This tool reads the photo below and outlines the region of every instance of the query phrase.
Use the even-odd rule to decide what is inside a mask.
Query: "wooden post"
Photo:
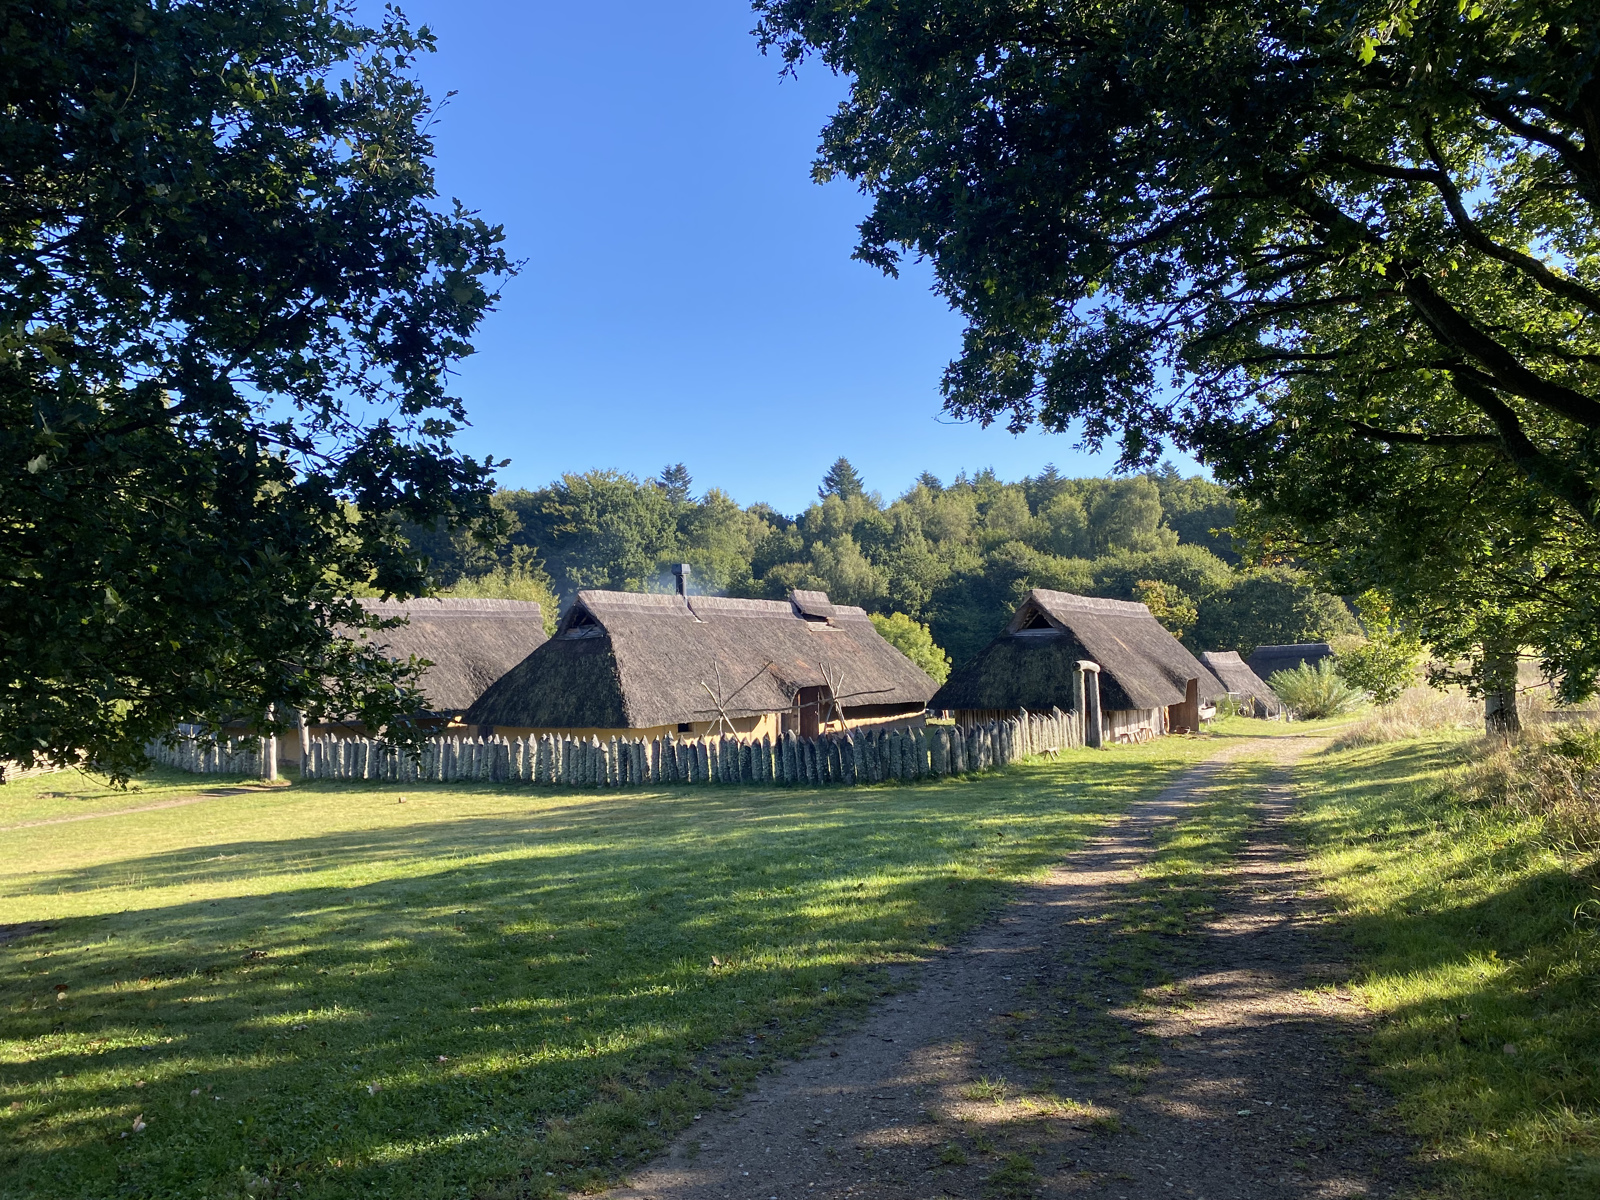
[[[1081,679],[1084,698],[1083,714],[1084,726],[1084,744],[1091,748],[1101,748],[1103,744],[1103,727],[1099,678],[1100,669],[1097,663],[1087,660],[1079,660],[1074,680]]]

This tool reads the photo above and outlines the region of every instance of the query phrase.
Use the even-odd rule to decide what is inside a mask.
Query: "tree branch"
[[[1501,440],[1496,434],[1428,434],[1406,431],[1394,431],[1381,429],[1362,422],[1351,422],[1352,431],[1358,436],[1389,443],[1456,447],[1463,446],[1497,446]]]
[[[1510,105],[1492,93],[1469,88],[1465,91],[1476,100],[1487,114],[1519,135],[1555,151],[1580,180],[1587,179],[1587,188],[1592,202],[1600,203],[1600,161],[1584,161],[1600,159],[1600,147],[1579,145],[1564,135],[1544,128],[1517,115]]]
[[[1480,382],[1475,371],[1467,369],[1450,371],[1449,378],[1456,391],[1486,415],[1499,432],[1498,440],[1506,456],[1523,476],[1547,492],[1571,505],[1589,527],[1600,530],[1600,501],[1593,486],[1584,477],[1538,449],[1528,437],[1514,411],[1492,390]]]
[[[1548,291],[1580,304],[1596,314],[1600,314],[1600,294],[1571,279],[1553,272],[1542,262],[1532,256],[1499,244],[1482,231],[1467,212],[1459,190],[1450,176],[1442,155],[1434,141],[1431,129],[1425,125],[1420,139],[1438,171],[1430,173],[1430,180],[1438,190],[1455,224],[1471,245],[1487,256],[1517,268],[1530,276]]]
[[[1600,428],[1600,402],[1578,391],[1543,379],[1528,368],[1500,343],[1479,329],[1449,301],[1438,293],[1427,278],[1404,264],[1397,264],[1404,280],[1403,294],[1443,343],[1479,361],[1493,378],[1497,387],[1529,400],[1587,428]]]

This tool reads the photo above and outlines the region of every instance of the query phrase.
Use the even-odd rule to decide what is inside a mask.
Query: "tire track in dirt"
[[[1203,762],[1079,850],[961,945],[922,968],[915,990],[889,997],[861,1024],[774,1073],[734,1111],[707,1115],[609,1197],[613,1200],[754,1200],[1039,1196],[1128,1200],[1167,1196],[1209,1200],[1390,1196],[1413,1180],[1410,1143],[1398,1134],[1377,1089],[1363,1086],[1349,1053],[1364,1030],[1364,1013],[1335,990],[1303,991],[1344,978],[1310,881],[1297,861],[1284,824],[1294,805],[1287,771],[1295,758],[1323,743],[1289,735],[1241,743]],[[1236,762],[1269,759],[1243,850],[1227,872],[1210,918],[1181,935],[1149,934],[1150,897],[1140,889],[1140,868],[1152,861],[1152,831],[1180,818],[1218,789],[1237,785]]]

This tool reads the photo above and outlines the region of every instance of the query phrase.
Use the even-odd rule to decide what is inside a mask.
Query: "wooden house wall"
[[[1106,743],[1133,741],[1140,741],[1165,735],[1169,728],[1166,709],[1161,708],[1105,710],[1102,715],[1103,736]]]

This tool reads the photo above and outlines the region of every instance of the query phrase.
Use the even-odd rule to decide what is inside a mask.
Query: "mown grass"
[[[551,1195],[608,1181],[846,1010],[893,986],[892,967],[924,957],[983,917],[1013,884],[1040,870],[1132,800],[1157,790],[1218,741],[1169,739],[1147,746],[1080,753],[976,780],[842,791],[704,789],[612,794],[321,783],[247,792],[200,804],[15,830],[0,844],[0,923],[49,926],[0,948],[0,1197],[511,1197]],[[61,775],[0,790],[0,825],[20,825],[13,812],[84,811]]]
[[[1600,1194],[1600,889],[1595,853],[1559,841],[1541,816],[1469,799],[1460,769],[1482,743],[1463,733],[1445,733],[1388,744],[1343,750],[1312,758],[1299,768],[1300,826],[1355,947],[1360,995],[1382,1018],[1371,1046],[1373,1068],[1399,1098],[1402,1114],[1438,1163],[1441,1193],[1452,1197],[1586,1200]]]
[[[173,770],[157,769],[123,788],[113,787],[103,779],[78,770],[33,776],[0,787],[0,832],[14,834],[18,826],[50,821],[59,821],[183,801],[205,802],[241,791],[273,791],[282,786],[240,777],[213,776],[201,778]]]

